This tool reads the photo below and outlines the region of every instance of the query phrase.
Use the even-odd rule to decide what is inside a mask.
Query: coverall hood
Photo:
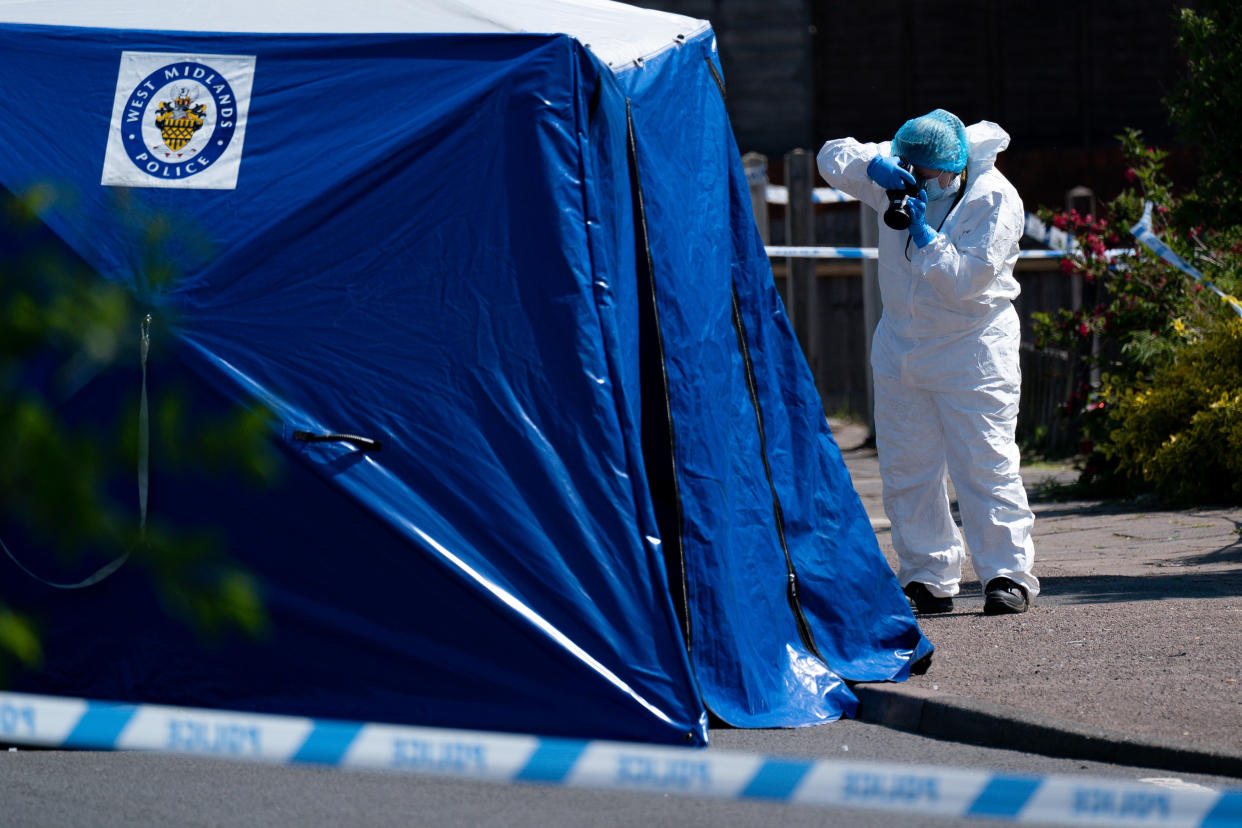
[[[988,121],[981,121],[964,128],[969,147],[968,178],[974,179],[985,170],[994,167],[997,156],[1009,146],[1010,135],[996,123]]]

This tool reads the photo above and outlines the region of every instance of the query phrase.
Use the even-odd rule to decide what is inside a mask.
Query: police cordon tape
[[[853,202],[857,200],[854,196],[837,189],[829,187],[818,187],[812,189],[812,203],[838,203]],[[765,190],[765,199],[769,204],[784,205],[789,204],[788,188],[783,185],[774,185],[768,184]]]
[[[878,259],[877,248],[867,247],[800,246],[765,246],[765,251],[770,258],[865,259]],[[1019,259],[1061,259],[1066,257],[1066,253],[1058,250],[1019,250]],[[1134,253],[1133,249],[1112,249],[1105,252],[1110,256],[1115,256]]]
[[[1024,235],[1037,241],[1056,251],[1065,253],[1078,251],[1079,246],[1077,240],[1070,234],[1064,230],[1054,227],[1049,227],[1035,215],[1028,212],[1025,218]]]
[[[1131,228],[1131,232],[1138,241],[1168,263],[1176,267],[1197,280],[1224,301],[1228,303],[1235,312],[1242,317],[1242,303],[1236,298],[1224,292],[1205,278],[1203,274],[1179,256],[1164,242],[1156,236],[1152,228],[1153,203],[1147,201],[1141,220]]]
[[[783,803],[1067,825],[1242,826],[1242,789],[1212,789],[1195,785],[1173,788],[1093,777],[1016,775],[906,764],[778,757],[723,751],[357,722],[0,692],[0,743],[59,748],[148,751],[281,764],[310,764],[499,782],[535,783],[575,788],[770,801]]]
[[[1025,217],[1024,235],[1036,240],[1055,250],[1069,252],[1076,250],[1078,246],[1077,241],[1065,231],[1058,228],[1046,226],[1036,215],[1026,212]],[[828,187],[818,187],[812,189],[812,203],[821,204],[857,202],[855,197],[839,189]],[[765,199],[767,203],[777,205],[787,205],[789,201],[787,186],[768,184],[765,189]]]
[[[1242,301],[1224,292],[1207,280],[1203,274],[1183,259],[1153,233],[1151,224],[1153,204],[1147,201],[1142,218],[1131,228],[1131,232],[1139,242],[1170,264],[1196,279],[1230,306],[1238,315],[1242,317]],[[1047,226],[1036,216],[1028,212],[1025,218],[1024,235],[1053,248],[1048,250],[1020,250],[1019,259],[1057,259],[1079,255],[1079,245],[1072,235],[1061,229]],[[878,258],[877,248],[814,246],[765,246],[765,251],[770,258],[808,258],[850,260]],[[812,200],[815,204],[856,201],[854,197],[833,188],[814,188]],[[767,185],[766,200],[774,204],[788,204],[788,188],[778,185]],[[1104,252],[1108,258],[1134,254],[1134,249],[1109,249]]]
[[[837,259],[874,259],[878,258],[877,248],[818,246],[765,246],[765,251],[770,258],[814,258]]]
[[[1022,251],[1022,258],[1061,258],[1066,253],[1075,253],[1079,246],[1072,235],[1056,227],[1049,227],[1034,214],[1027,212],[1025,216],[1024,235],[1052,249],[1044,251]],[[843,191],[829,187],[817,187],[812,190],[812,203],[819,204],[857,202],[855,197]],[[868,255],[819,253],[768,253],[774,257],[782,256],[797,258],[840,258],[844,259],[875,258],[874,251]],[[787,186],[768,184],[765,191],[765,200],[770,204],[785,205],[789,203]],[[825,251],[838,251],[871,250],[868,248],[819,248],[806,247],[789,249]],[[1133,252],[1127,250],[1114,252]]]

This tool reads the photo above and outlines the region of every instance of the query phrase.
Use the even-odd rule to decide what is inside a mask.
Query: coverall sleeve
[[[853,138],[843,138],[828,141],[822,146],[817,156],[817,163],[820,174],[830,185],[851,195],[881,212],[887,207],[887,198],[884,190],[867,176],[867,166],[879,151],[879,145],[872,143],[861,143]]]
[[[990,190],[969,197],[958,207],[959,213],[946,232],[937,235],[930,244],[915,253],[914,263],[920,268],[939,295],[946,300],[969,301],[982,299],[998,279],[1010,275],[1017,258],[1024,222],[1021,203],[1002,190]]]

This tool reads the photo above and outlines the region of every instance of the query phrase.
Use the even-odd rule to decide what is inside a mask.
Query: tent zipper
[[[775,487],[767,454],[765,429],[753,366],[746,338],[745,326],[741,317],[736,284],[731,284],[733,322],[745,368],[747,386],[756,419],[763,465],[773,502],[773,510],[779,542],[785,559],[787,575],[787,599],[802,642],[806,649],[822,661],[825,661],[815,645],[812,631],[800,604],[797,573],[787,546],[783,510]],[[725,83],[715,63],[709,54],[704,58],[724,104],[726,100]]]
[[[822,661],[823,657],[816,647],[812,631],[800,604],[797,574],[787,545],[783,510],[771,471],[766,445],[766,435],[761,405],[759,400],[753,362],[749,351],[745,325],[742,319],[736,286],[732,284],[732,318],[739,349],[744,365],[747,388],[754,411],[759,440],[759,446],[762,462],[772,499],[772,505],[778,538],[785,560],[787,576],[787,599],[803,644],[806,649]]]
[[[671,395],[659,311],[641,179],[638,172],[637,146],[630,100],[626,99],[628,151],[632,189],[634,196],[635,225],[640,247],[641,261],[636,262],[640,282],[645,277],[653,331],[651,337],[655,345],[655,359],[658,361],[663,405],[660,414],[663,418],[667,443],[661,447],[667,451],[668,469],[667,479],[674,511],[675,527],[673,532],[665,532],[666,526],[660,526],[663,542],[672,546],[665,549],[666,573],[670,555],[675,555],[680,589],[680,604],[672,594],[672,580],[670,576],[670,594],[681,626],[687,655],[692,653],[693,633],[688,590],[688,576],[683,543],[684,519],[677,467],[675,435],[671,405]],[[645,462],[650,463],[654,459],[644,452]]]

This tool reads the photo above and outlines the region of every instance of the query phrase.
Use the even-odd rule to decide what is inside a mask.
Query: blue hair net
[[[937,109],[925,115],[909,120],[897,131],[891,146],[891,154],[900,156],[915,165],[936,170],[959,172],[966,167],[968,156],[968,144],[964,126],[961,120],[947,110]]]

